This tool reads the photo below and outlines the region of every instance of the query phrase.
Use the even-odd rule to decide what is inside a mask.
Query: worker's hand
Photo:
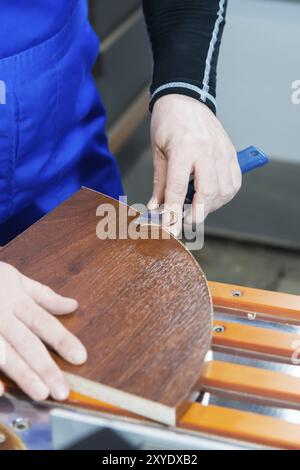
[[[1,350],[5,352],[5,358],[1,358],[0,369],[9,377],[28,395],[35,400],[43,400],[50,396],[57,400],[65,400],[69,393],[69,388],[62,372],[51,357],[43,343],[45,342],[70,363],[78,365],[86,362],[87,354],[85,349],[78,339],[65,329],[62,325],[53,315],[59,315],[68,314],[76,310],[77,306],[76,300],[60,296],[49,288],[21,274],[17,269],[6,263],[0,262],[0,341],[2,345]],[[0,383],[0,395],[3,394],[3,387]]]
[[[177,220],[171,231],[175,234],[179,234],[181,228],[182,210],[189,182],[190,174],[194,173],[195,191],[192,207],[185,220],[186,223],[201,223],[206,216],[231,200],[241,187],[241,171],[238,163],[236,150],[221,124],[208,107],[192,98],[182,95],[171,94],[162,97],[155,103],[152,115],[151,128],[151,136],[154,164],[154,176],[153,195],[148,204],[150,210],[163,203],[167,212],[164,221],[166,225]],[[169,217],[170,212],[173,217]]]

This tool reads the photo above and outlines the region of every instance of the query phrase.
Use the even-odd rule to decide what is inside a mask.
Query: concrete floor
[[[221,238],[206,236],[203,249],[193,254],[202,267],[208,279],[217,281],[291,293],[300,295],[300,251],[292,251],[259,244],[242,241],[234,241],[228,238]],[[143,203],[147,202],[151,194],[152,184],[152,159],[151,152],[148,148],[140,153],[140,157],[128,163],[126,155],[122,157],[121,169],[123,176],[124,187],[130,204],[138,202]],[[139,149],[135,148],[130,150],[136,153]]]

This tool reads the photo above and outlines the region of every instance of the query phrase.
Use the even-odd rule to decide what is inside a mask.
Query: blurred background
[[[193,253],[201,265],[207,277],[211,280],[300,294],[300,106],[292,102],[292,85],[295,80],[300,80],[300,36],[299,32],[300,0],[229,0],[227,22],[220,54],[217,91],[218,115],[238,150],[253,144],[265,151],[272,159],[268,166],[244,177],[243,186],[238,196],[228,205],[208,217],[205,226],[206,237],[203,249]],[[101,40],[101,54],[94,70],[96,81],[107,108],[110,145],[119,162],[129,203],[147,202],[151,194],[152,184],[152,158],[149,139],[148,89],[151,78],[152,60],[140,0],[90,0],[90,19]]]

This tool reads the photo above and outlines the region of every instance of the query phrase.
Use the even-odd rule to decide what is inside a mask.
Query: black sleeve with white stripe
[[[154,63],[153,76],[151,87],[150,111],[157,99],[166,94],[175,93],[187,95],[203,102],[215,113],[216,109],[216,71],[220,45],[225,19],[227,0],[143,0],[143,7],[148,31],[152,47]]]

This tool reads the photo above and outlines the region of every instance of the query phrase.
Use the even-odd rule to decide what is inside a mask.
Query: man
[[[84,185],[115,197],[122,195],[122,186],[116,162],[108,150],[105,132],[105,113],[90,72],[98,52],[98,41],[88,22],[86,0],[42,0],[38,2],[1,0],[0,52],[0,245],[4,244]],[[143,0],[144,11],[153,51],[154,67],[150,106],[152,112],[151,135],[154,163],[153,194],[148,207],[153,208],[163,202],[169,214],[175,211],[180,221],[180,208],[184,201],[190,174],[194,173],[196,191],[189,220],[196,220],[199,204],[204,203],[205,215],[229,201],[240,188],[241,176],[234,147],[215,114],[216,66],[226,7],[226,0]],[[67,314],[76,310],[77,300],[62,297],[37,282],[26,277],[9,265],[0,262],[0,341],[5,342],[6,360],[0,369],[17,383],[23,391],[36,400],[46,399],[49,395],[58,400],[64,400],[70,391],[62,373],[48,354],[44,342],[48,344],[70,363],[81,364],[86,360],[86,350],[79,340],[65,330],[53,315]],[[0,395],[4,390],[0,384]]]

